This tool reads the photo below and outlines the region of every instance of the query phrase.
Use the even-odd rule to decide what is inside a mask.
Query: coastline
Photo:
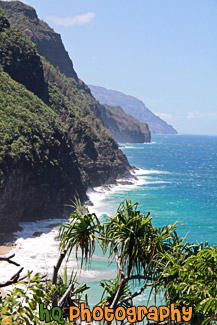
[[[10,247],[15,246],[15,244],[16,238],[14,234],[16,232],[1,233],[0,231],[0,247]],[[17,231],[23,230],[22,229],[19,225]]]
[[[9,252],[17,246],[0,246],[0,256],[2,257],[8,255]],[[4,298],[7,296],[7,292],[4,289],[0,288],[0,295],[3,299]],[[2,262],[0,261],[0,263],[4,263]]]
[[[15,248],[17,246],[13,245],[15,246],[0,246],[0,256],[4,256],[8,254],[11,250]]]

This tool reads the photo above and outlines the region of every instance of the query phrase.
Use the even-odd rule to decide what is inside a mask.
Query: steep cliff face
[[[126,113],[131,115],[139,121],[144,123],[148,123],[149,128],[151,133],[160,134],[177,134],[177,131],[170,125],[169,125],[164,121],[150,111],[145,105],[142,101],[132,96],[126,95],[120,92],[112,90],[109,90],[105,88],[91,85],[89,85],[90,90],[94,96],[101,104],[105,104],[113,106],[120,106]]]
[[[10,27],[9,23],[2,13],[0,16],[0,64],[9,75],[15,80],[25,85],[29,91],[33,91],[40,97],[46,101],[46,85],[43,74],[43,68],[41,63],[40,58],[32,44],[27,38],[22,35],[22,33]]]
[[[110,110],[98,104],[93,98],[88,87],[80,80],[78,78],[73,68],[72,62],[67,53],[62,42],[60,35],[56,33],[44,22],[39,19],[34,9],[18,1],[9,2],[5,1],[4,2],[0,1],[0,8],[2,8],[7,16],[11,24],[25,34],[29,39],[35,43],[38,53],[46,58],[47,61],[60,70],[64,74],[71,79],[72,84],[77,88],[83,91],[87,96],[90,108],[94,113],[103,123],[106,128],[112,133],[113,137],[116,141],[127,142],[149,142],[150,134],[147,126],[142,125],[142,130],[133,118],[130,119],[127,115],[124,118],[124,112],[120,110],[120,115],[119,117]]]
[[[0,63],[0,203],[0,232],[17,230],[19,220],[28,220],[52,217],[60,217],[66,212],[63,205],[71,203],[75,195],[79,195],[80,199],[85,201],[87,187],[99,185],[109,182],[115,182],[116,178],[129,174],[130,167],[128,161],[95,114],[94,110],[98,111],[99,104],[95,100],[86,86],[81,81],[73,82],[48,63],[35,52],[34,45],[10,25],[3,13],[0,10],[0,40],[3,50]],[[31,86],[25,78],[20,78],[21,61],[26,63],[25,73],[31,74],[34,67]],[[39,90],[37,80],[41,80],[43,87]]]
[[[127,114],[123,111],[121,107],[114,107],[106,105],[102,105],[101,112],[102,117],[104,125],[112,134],[114,139],[118,142],[125,143],[125,142],[134,143],[142,143],[151,141],[151,135],[147,123],[141,123],[131,116]]]
[[[84,183],[90,186],[96,186],[105,183],[113,182],[121,175],[127,174],[130,168],[126,158],[118,147],[117,143],[112,139],[108,132],[103,126],[101,122],[96,116],[93,111],[93,106],[101,107],[89,93],[79,89],[67,79],[64,75],[60,73],[47,62],[43,60],[45,78],[48,83],[49,95],[49,104],[52,109],[57,111],[63,122],[67,132],[73,144],[75,153],[77,158]]]
[[[0,227],[1,231],[11,231],[17,228],[19,220],[28,220],[36,218],[61,217],[64,212],[64,204],[69,203],[77,193],[84,201],[87,185],[83,182],[76,156],[73,149],[73,145],[65,132],[64,127],[56,113],[22,85],[11,79],[9,75],[1,70],[0,75],[0,153]]]
[[[4,1],[0,1],[0,7],[4,12],[12,26],[17,28],[27,36],[30,40],[36,44],[37,50],[40,55],[46,57],[47,61],[57,68],[68,77],[72,78],[78,81],[77,73],[74,70],[72,62],[66,50],[65,49],[61,39],[61,36],[53,31],[46,23],[41,20],[39,20],[35,9],[19,1],[14,1],[10,2]]]

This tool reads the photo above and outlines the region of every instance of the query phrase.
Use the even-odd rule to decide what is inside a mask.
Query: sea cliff
[[[135,97],[127,95],[121,92],[113,90],[109,90],[103,87],[89,85],[92,93],[95,97],[101,104],[105,104],[113,106],[120,106],[126,114],[129,114],[139,121],[144,123],[148,123],[149,129],[151,133],[156,134],[177,134],[177,132],[172,126],[167,124],[166,122],[156,115],[148,108],[146,106],[143,102]]]
[[[20,31],[13,26],[4,13],[0,10],[0,112],[1,116],[0,131],[0,226],[1,232],[10,232],[16,230],[21,220],[32,220],[53,217],[61,217],[69,214],[65,205],[71,204],[75,196],[79,196],[83,202],[87,198],[86,194],[87,188],[114,182],[120,177],[129,176],[131,168],[125,156],[102,123],[99,103],[95,100],[87,86],[73,74],[73,64],[68,65],[69,78],[45,59],[39,56],[37,47]],[[23,15],[22,8],[27,8],[28,16],[35,21],[35,10],[19,2],[14,2],[0,2],[1,7],[18,6],[17,14]]]

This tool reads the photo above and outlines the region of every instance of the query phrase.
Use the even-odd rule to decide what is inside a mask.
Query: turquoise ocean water
[[[139,180],[136,186],[121,185],[106,193],[101,188],[101,197],[95,211],[99,213],[104,213],[107,211],[114,213],[120,202],[126,198],[139,203],[141,212],[150,211],[153,224],[157,226],[161,226],[179,221],[182,226],[178,229],[178,233],[182,236],[188,234],[186,240],[190,242],[203,242],[207,241],[211,244],[217,244],[217,136],[197,136],[181,135],[175,136],[161,135],[152,137],[152,144],[120,144],[121,148],[128,158],[130,164],[140,169],[136,173]],[[146,299],[147,295],[143,297],[138,298],[140,301]],[[97,202],[98,195],[93,196]],[[97,286],[93,285],[96,291]],[[104,193],[105,199],[102,199]]]
[[[139,175],[144,177],[144,183],[137,187],[127,192],[119,192],[110,196],[104,204],[114,206],[127,196],[133,201],[138,201],[142,211],[150,211],[153,218],[153,223],[157,226],[175,222],[178,219],[183,226],[178,230],[181,235],[188,233],[188,241],[204,241],[208,240],[211,244],[217,244],[217,136],[195,136],[181,135],[179,136],[152,136],[153,144],[124,144],[122,150],[127,156],[130,164],[140,168]]]
[[[130,185],[124,183],[120,180],[119,184],[115,186],[98,188],[89,191],[90,198],[94,204],[90,209],[100,216],[101,220],[105,220],[106,214],[115,213],[120,202],[127,198],[139,203],[140,211],[151,211],[153,225],[160,226],[178,221],[184,225],[177,230],[182,237],[188,233],[187,240],[191,242],[209,241],[210,244],[217,244],[217,136],[194,136],[186,135],[168,136],[160,135],[153,136],[151,144],[120,144],[121,148],[126,155],[130,163],[138,168],[136,172],[137,180]],[[57,229],[51,226],[61,220],[46,220],[33,223],[22,223],[23,231],[16,233],[17,241],[16,256],[21,264],[28,269],[51,273],[58,254],[58,243],[55,239],[57,234]],[[101,251],[97,248],[94,255],[92,264],[84,270],[79,271],[79,265],[72,256],[68,268],[69,274],[72,268],[78,270],[79,280],[91,286],[88,295],[89,303],[93,305],[98,302],[102,291],[99,287],[99,281],[103,279],[114,278],[116,274],[116,265],[112,263],[108,264],[107,258],[102,256]],[[137,298],[137,302],[145,305],[148,294],[146,291],[142,296]],[[46,232],[36,239],[32,236],[35,231],[41,231]],[[5,265],[3,275],[13,271],[8,268],[12,266]]]

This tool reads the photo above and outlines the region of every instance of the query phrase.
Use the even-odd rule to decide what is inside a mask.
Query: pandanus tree
[[[102,249],[103,253],[109,252],[109,260],[114,260],[117,265],[117,279],[101,281],[104,292],[100,305],[115,309],[120,306],[131,306],[135,297],[142,294],[148,286],[155,295],[163,290],[164,302],[168,305],[175,303],[177,307],[188,306],[193,306],[193,324],[215,324],[217,317],[216,313],[217,307],[217,248],[208,245],[188,243],[185,238],[178,237],[176,224],[159,227],[153,227],[150,212],[141,213],[138,207],[138,203],[132,204],[131,200],[124,200],[119,206],[115,215],[108,218],[105,223],[101,223],[95,214],[89,212],[88,208],[83,208],[78,204],[68,223],[63,225],[60,232],[61,242],[61,249],[70,253],[74,247],[77,256],[77,249],[81,249],[82,256],[81,264],[89,262],[93,254],[97,242]],[[140,289],[133,292],[133,281],[137,281],[137,285],[140,284]],[[106,321],[104,324],[108,325],[112,322]],[[172,323],[168,319],[168,324]]]
[[[126,200],[119,205],[115,215],[108,218],[105,223],[101,223],[94,213],[90,213],[87,207],[82,207],[78,201],[74,211],[67,223],[63,224],[60,230],[61,249],[64,254],[69,256],[74,248],[76,257],[78,257],[77,253],[79,248],[81,251],[81,266],[85,262],[89,262],[93,254],[97,242],[102,249],[103,253],[109,252],[109,258],[117,263],[117,278],[111,283],[110,290],[108,290],[108,282],[100,283],[108,293],[107,300],[103,297],[103,303],[113,309],[133,301],[133,298],[141,294],[148,287],[152,286],[152,282],[155,281],[158,275],[155,269],[159,254],[167,252],[174,246],[177,239],[176,229],[175,225],[171,225],[160,228],[153,227],[151,220],[150,213],[141,213],[138,207],[138,203],[132,204],[131,200]],[[129,289],[133,289],[130,283],[134,281],[141,284],[141,288],[132,293]]]
[[[163,228],[159,228],[153,227],[151,220],[150,213],[141,213],[138,209],[138,203],[133,204],[128,199],[122,203],[120,205],[115,216],[110,217],[105,225],[106,248],[109,249],[109,258],[115,257],[114,258],[118,268],[118,275],[120,278],[120,282],[113,300],[110,305],[110,308],[115,308],[128,301],[132,301],[136,296],[141,295],[144,290],[148,287],[152,287],[153,283],[156,279],[158,275],[155,271],[155,269],[159,253],[165,252],[171,249],[177,237],[175,225],[164,226]],[[121,298],[126,286],[128,286],[130,281],[136,281],[141,284],[141,288],[123,298]],[[132,285],[130,289],[134,289]]]
[[[100,222],[95,213],[90,213],[87,207],[81,205],[80,201],[76,200],[75,204],[73,205],[74,211],[71,215],[68,222],[61,225],[60,230],[60,250],[66,252],[69,257],[74,247],[75,249],[76,259],[79,247],[82,253],[81,264],[81,268],[85,259],[86,263],[90,260],[94,252],[95,248],[96,241],[101,245],[100,241],[98,237],[99,236],[101,227]]]
[[[149,287],[149,292],[156,295],[162,290],[165,302],[168,306],[175,303],[176,307],[189,306],[193,307],[193,315],[191,324],[197,325],[202,324],[217,324],[217,246],[210,247],[208,243],[200,244],[187,243],[185,238],[180,238],[177,234],[175,224],[157,228],[153,226],[149,211],[142,214],[138,208],[138,203],[132,204],[131,200],[126,200],[120,204],[115,215],[107,218],[106,222],[101,223],[97,216],[86,207],[83,207],[78,199],[74,205],[74,210],[68,221],[61,226],[59,234],[60,244],[60,254],[53,271],[52,279],[47,284],[44,291],[40,276],[32,279],[27,277],[30,282],[33,293],[40,292],[40,298],[34,293],[32,300],[28,298],[28,306],[35,306],[38,301],[48,306],[51,298],[53,306],[58,306],[67,311],[69,306],[78,305],[82,302],[76,295],[80,295],[87,289],[86,285],[81,286],[77,284],[74,277],[69,281],[60,278],[58,274],[63,261],[69,259],[73,253],[78,260],[79,256],[78,251],[81,251],[81,267],[91,261],[96,245],[100,246],[103,254],[108,253],[109,260],[115,262],[117,266],[117,275],[115,279],[105,280],[100,283],[104,290],[99,306],[113,308],[133,306],[134,298],[142,294]],[[5,313],[0,315],[0,320],[9,319],[11,302],[17,306],[18,311],[14,312],[13,317],[19,325],[27,317],[33,324],[40,323],[36,314],[27,306],[22,307],[16,296],[26,293],[16,290],[2,302],[0,298],[0,306]],[[4,287],[12,283],[16,283],[21,280],[20,275],[22,268],[10,280],[4,283],[0,283],[0,287]],[[19,265],[10,259],[14,256],[0,258],[18,266]],[[68,316],[67,312],[63,314],[66,320]],[[112,324],[108,321],[104,321],[106,325]],[[172,324],[170,320],[163,324]],[[24,314],[27,307],[29,314]],[[135,290],[135,284],[140,288]]]
[[[156,269],[159,273],[153,287],[157,288],[156,292],[163,291],[166,302],[169,306],[173,302],[175,302],[177,307],[187,306],[191,306],[193,310],[193,316],[190,324],[199,325],[217,324],[217,246],[210,247],[207,242],[203,245],[202,243],[197,245],[194,244],[184,243],[181,238],[179,244],[171,251],[161,255],[159,257]]]

